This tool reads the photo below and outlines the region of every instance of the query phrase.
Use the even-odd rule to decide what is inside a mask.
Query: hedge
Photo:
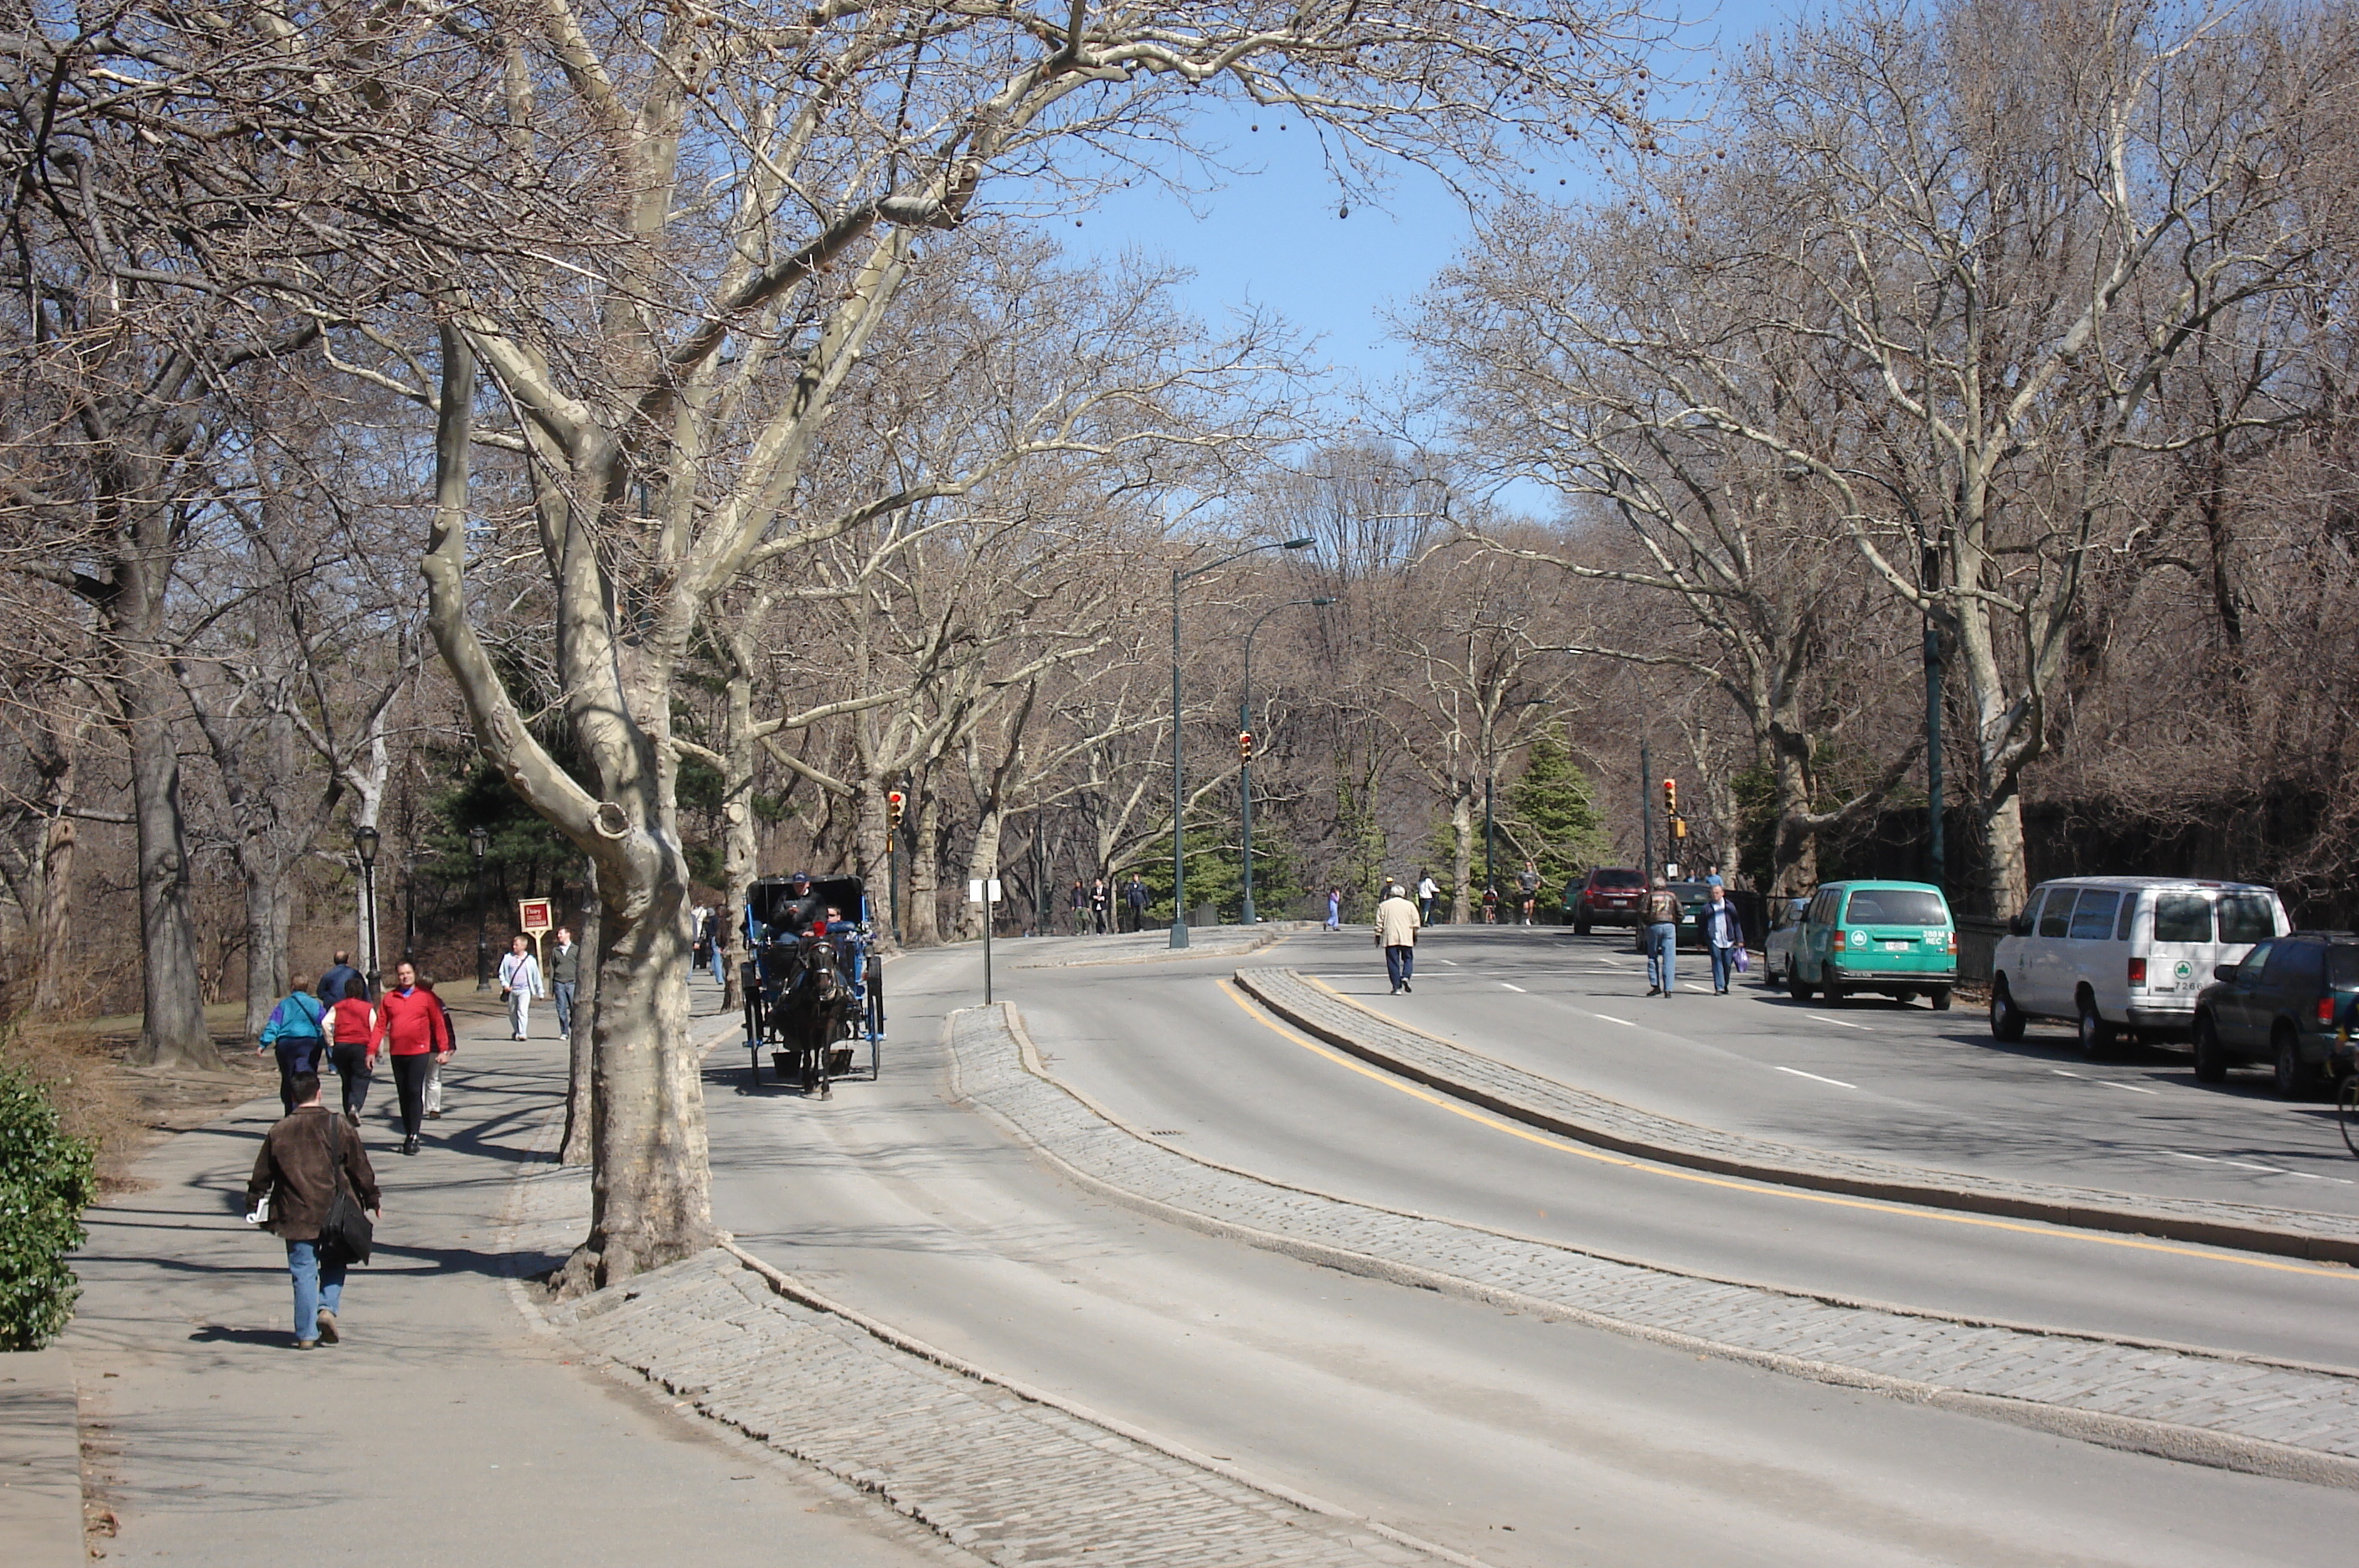
[[[92,1141],[63,1132],[57,1111],[38,1082],[20,1067],[0,1065],[0,1352],[41,1349],[68,1322],[81,1288],[65,1257],[87,1240],[80,1217],[94,1194],[94,1149]]]

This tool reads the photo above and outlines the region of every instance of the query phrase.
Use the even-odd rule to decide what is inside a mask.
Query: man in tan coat
[[[1386,894],[1375,913],[1375,942],[1384,949],[1393,995],[1412,991],[1414,946],[1420,923],[1418,909],[1398,885],[1387,885]]]

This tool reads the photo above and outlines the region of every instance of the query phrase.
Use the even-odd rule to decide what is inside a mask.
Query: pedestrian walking
[[[530,952],[528,939],[520,934],[512,940],[511,950],[501,961],[498,975],[502,1000],[507,1005],[512,1039],[518,1040],[528,1039],[528,1004],[537,997],[547,997],[538,963]]]
[[[1420,923],[1417,909],[1397,884],[1388,887],[1388,896],[1379,904],[1375,917],[1375,940],[1384,951],[1393,995],[1412,991],[1414,947]]]
[[[430,1056],[426,1067],[422,1093],[424,1113],[426,1119],[440,1119],[443,1115],[443,1078],[447,1055]],[[419,971],[417,977],[417,988],[432,999],[440,1015],[444,1037],[455,1045],[456,1025],[447,1005],[440,996],[431,976]]]
[[[303,1073],[318,1073],[327,1047],[323,1026],[325,1007],[299,980],[286,997],[277,1003],[258,1037],[256,1054],[275,1052],[279,1071],[282,1114],[290,1114],[297,1105],[295,1079]]]
[[[1499,902],[1499,894],[1495,885],[1486,885],[1482,895],[1482,905],[1484,924],[1495,924]]]
[[[1664,877],[1655,875],[1645,907],[1645,940],[1649,984],[1648,996],[1668,996],[1674,990],[1678,925],[1680,912],[1678,898],[1669,891]]]
[[[1332,931],[1340,931],[1342,923],[1342,890],[1339,886],[1331,885],[1326,896],[1327,907],[1325,929]]]
[[[1725,995],[1730,988],[1731,977],[1744,949],[1745,937],[1741,920],[1734,905],[1726,898],[1724,887],[1716,882],[1709,886],[1709,901],[1703,912],[1703,931],[1711,959],[1714,994]]]
[[[1438,883],[1428,871],[1421,868],[1417,887],[1420,922],[1427,925],[1432,924],[1433,908],[1440,889]]]
[[[579,975],[580,950],[569,928],[560,927],[557,931],[549,968],[549,991],[561,1039],[571,1039],[573,1009]],[[716,964],[716,978],[721,972]]]
[[[350,1127],[358,1129],[377,1056],[372,1043],[376,1019],[376,1007],[369,998],[365,981],[355,975],[330,1009],[330,1054],[341,1083],[341,1110]]]
[[[321,1242],[321,1230],[340,1183],[348,1183],[354,1201],[382,1219],[382,1197],[360,1138],[321,1105],[321,1081],[315,1071],[297,1074],[298,1105],[266,1133],[247,1185],[249,1216],[284,1241],[292,1284],[296,1348],[309,1350],[322,1342],[334,1345],[342,1339],[339,1315],[348,1259]]]
[[[1074,934],[1083,934],[1086,931],[1086,917],[1088,903],[1087,890],[1082,880],[1075,878],[1071,892],[1071,905]]]
[[[1719,866],[1715,864],[1709,866],[1704,879],[1708,886],[1715,887],[1724,887],[1724,881]]]
[[[363,977],[358,970],[351,965],[349,952],[339,950],[334,953],[332,964],[321,975],[313,995],[326,1007],[332,1007],[344,996],[351,982]]]
[[[415,965],[404,961],[396,970],[396,985],[378,1000],[375,1029],[372,1036],[372,1055],[386,1054],[394,1074],[404,1132],[403,1155],[418,1153],[427,1075],[435,1057],[446,1061],[455,1048],[448,1014],[433,993],[420,988]]]
[[[1109,911],[1111,901],[1108,886],[1102,877],[1093,880],[1090,896],[1090,907],[1096,934],[1107,934]]]
[[[1528,927],[1535,924],[1537,895],[1540,885],[1540,877],[1534,861],[1527,859],[1518,879],[1518,889],[1520,908],[1520,924]]]
[[[1149,892],[1139,874],[1135,871],[1125,889],[1124,898],[1131,918],[1131,928],[1134,932],[1143,931],[1145,913],[1149,900]]]

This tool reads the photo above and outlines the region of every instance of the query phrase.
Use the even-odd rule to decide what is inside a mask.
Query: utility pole
[[[1654,779],[1649,742],[1642,735],[1640,756],[1640,788],[1642,822],[1641,872],[1650,887],[1655,874],[1655,863],[1653,858],[1652,799]]]

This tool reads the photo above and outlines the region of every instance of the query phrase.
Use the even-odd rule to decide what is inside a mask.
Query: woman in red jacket
[[[419,987],[415,965],[405,962],[397,967],[395,987],[386,992],[377,1003],[377,1022],[372,1040],[371,1060],[380,1049],[389,1055],[398,1095],[405,1137],[400,1153],[414,1156],[418,1151],[428,1067],[446,1062],[455,1047],[447,1016],[434,994]]]
[[[358,1128],[375,1063],[375,1051],[372,1041],[377,1019],[375,1007],[366,998],[367,981],[356,975],[345,983],[344,994],[330,1007],[329,1020],[332,1030],[331,1057],[340,1079],[342,1113],[351,1127]]]

